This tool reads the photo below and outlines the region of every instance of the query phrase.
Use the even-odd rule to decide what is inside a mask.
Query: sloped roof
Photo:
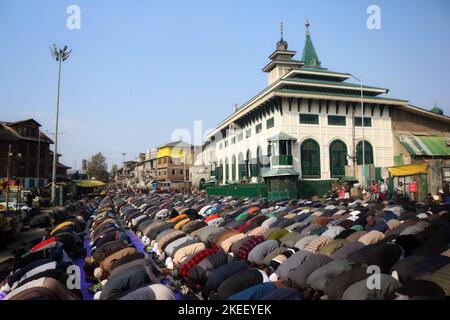
[[[302,61],[304,61],[305,65],[305,66],[320,67],[321,63],[318,57],[313,44],[311,38],[309,34],[307,34],[304,48],[302,56]]]
[[[297,176],[300,174],[292,168],[275,168],[270,170],[265,173],[263,173],[263,177],[265,178],[268,177],[287,176]]]
[[[447,139],[443,137],[437,136],[421,136],[410,134],[395,134],[395,135],[404,148],[405,148],[410,155],[423,156],[450,156],[450,148],[447,144]]]

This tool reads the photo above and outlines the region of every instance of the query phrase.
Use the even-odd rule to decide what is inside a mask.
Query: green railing
[[[292,165],[293,163],[293,159],[291,155],[281,155],[277,156],[272,156],[272,164],[273,166]]]
[[[218,195],[238,197],[254,197],[258,198],[267,197],[267,186],[263,183],[253,184],[242,184],[244,185],[236,184],[222,185],[206,186],[207,194],[214,195]]]

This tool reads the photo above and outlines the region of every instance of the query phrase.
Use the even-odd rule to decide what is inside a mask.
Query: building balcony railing
[[[281,166],[292,165],[293,163],[293,159],[292,155],[281,155],[277,156],[272,156],[272,166]]]

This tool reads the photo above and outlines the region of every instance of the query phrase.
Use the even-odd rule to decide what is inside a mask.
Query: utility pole
[[[352,167],[353,177],[356,178],[356,151],[355,132],[355,108],[353,104],[352,107],[352,151]]]
[[[52,177],[51,200],[52,203],[55,204],[56,196],[56,171],[58,144],[58,129],[59,115],[60,93],[61,65],[63,61],[67,60],[72,50],[67,51],[68,47],[66,46],[62,49],[58,49],[54,43],[53,48],[54,49],[50,48],[52,56],[58,63],[58,70],[57,91],[56,110],[55,133],[55,148],[53,158]]]

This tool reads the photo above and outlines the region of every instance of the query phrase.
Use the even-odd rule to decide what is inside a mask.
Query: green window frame
[[[228,157],[225,161],[225,182],[228,182],[230,177],[230,171]]]
[[[334,140],[330,145],[329,149],[330,167],[331,177],[334,178],[345,176],[345,167],[348,163],[347,158],[347,146],[343,141],[339,140]]]
[[[236,170],[237,172],[236,163],[236,158],[234,155],[232,158],[231,171],[232,181],[236,181]]]
[[[255,126],[255,130],[256,134],[260,133],[262,130],[262,123],[260,123]]]
[[[304,124],[319,124],[319,115],[317,114],[301,114],[303,113],[299,114],[299,123]]]
[[[223,181],[223,163],[221,160],[220,164],[216,170],[217,170],[217,179],[221,184]]]
[[[315,140],[311,139],[306,139],[301,145],[300,152],[301,160],[301,164],[302,178],[306,179],[311,178],[321,178],[320,159],[320,146]]]
[[[368,117],[364,117],[364,126],[367,127],[372,127],[372,119]],[[362,117],[355,117],[355,126],[362,127]]]
[[[374,164],[373,149],[371,143],[366,140],[364,140],[364,150],[365,158],[364,160],[365,164]],[[363,141],[361,141],[357,144],[356,148],[357,164],[358,165],[362,165],[362,147]]]
[[[346,118],[345,116],[329,115],[328,116],[328,125],[342,126],[346,126]]]
[[[246,178],[247,176],[247,165],[246,161],[245,161],[242,153],[241,152],[238,156],[238,175],[240,180],[243,180],[245,176]]]
[[[266,128],[269,129],[274,127],[274,119],[273,117],[266,120]]]

